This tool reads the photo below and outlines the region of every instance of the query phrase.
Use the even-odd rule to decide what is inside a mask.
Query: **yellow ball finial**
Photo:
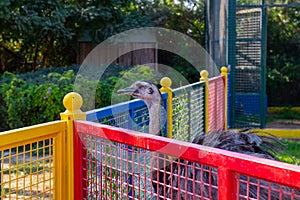
[[[160,84],[162,87],[169,88],[171,87],[172,83],[171,79],[167,77],[165,77],[161,79]]]
[[[228,70],[227,67],[222,67],[221,70],[221,74],[227,74]]]
[[[71,112],[74,111],[80,110],[81,106],[82,106],[83,102],[81,95],[77,94],[79,93],[73,92],[69,92],[71,93],[66,94],[63,100],[63,104],[66,109],[67,110]]]
[[[209,71],[203,70],[200,72],[200,76],[203,78],[208,78],[209,73],[207,72]]]

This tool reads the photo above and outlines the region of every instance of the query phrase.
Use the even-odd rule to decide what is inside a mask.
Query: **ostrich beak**
[[[130,87],[126,88],[117,90],[117,94],[120,95],[127,95],[125,94],[129,95],[133,95],[132,94],[136,89],[132,87]]]

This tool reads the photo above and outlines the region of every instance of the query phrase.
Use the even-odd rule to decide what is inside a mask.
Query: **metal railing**
[[[206,132],[221,129],[227,129],[227,70],[224,66],[222,69],[222,75],[214,78],[208,78],[208,74],[205,70],[201,72],[201,81],[196,83],[187,85],[176,89],[171,90],[171,85],[172,81],[165,78],[161,80],[162,103],[161,116],[162,121],[161,125],[164,135],[178,140],[190,142],[194,135],[199,134],[203,134]],[[147,126],[149,122],[148,111],[146,106],[142,100],[134,100],[126,102],[90,111],[87,112],[87,120],[137,131],[148,132]]]
[[[268,199],[300,199],[299,183],[300,168],[296,166],[202,146],[180,141],[189,141],[194,134],[198,134],[215,129],[226,128],[227,116],[227,92],[222,90],[212,97],[216,90],[227,87],[227,79],[223,69],[222,76],[211,79],[202,76],[203,81],[172,90],[170,81],[163,81],[162,87],[163,97],[163,116],[166,135],[170,136],[174,130],[178,130],[173,136],[176,140],[140,133],[147,132],[146,128],[148,112],[144,103],[140,100],[136,100],[93,111],[87,113],[87,118],[91,122],[75,121],[86,119],[86,114],[81,112],[82,98],[77,93],[70,93],[66,95],[63,101],[66,111],[60,115],[62,120],[0,133],[0,199],[97,199],[149,199],[153,198],[172,199],[264,199],[266,194]],[[169,163],[170,168],[160,169],[158,165],[153,164],[152,160],[156,160],[160,163]],[[153,179],[153,172],[165,176],[162,180]],[[218,107],[217,112],[210,109],[209,102]],[[216,120],[223,126],[209,125]],[[300,138],[298,133],[292,133],[292,137]],[[223,106],[218,106],[221,101],[217,99],[224,99]],[[277,132],[273,135],[289,137]],[[106,123],[113,126],[104,125],[97,122]],[[124,127],[129,131],[115,126]],[[195,178],[198,173],[201,178]]]
[[[80,176],[76,177],[75,182],[78,188],[84,188],[77,194],[76,199],[224,199],[228,200],[239,199],[273,199],[290,199],[295,200],[300,198],[300,177],[300,167],[280,162],[198,145],[133,131],[85,121],[75,121],[75,132],[81,138],[80,142],[83,149],[81,157],[74,157],[79,164],[83,159],[84,167],[77,165]],[[153,178],[153,172],[165,177],[159,181]],[[153,164],[153,160],[157,160],[157,162],[169,167],[163,167]]]
[[[172,109],[173,109],[172,122],[172,133],[173,137],[171,138],[177,139],[183,141],[191,141],[194,135],[199,134],[203,134],[205,131],[205,82],[199,82],[197,83],[191,84],[187,86],[181,87],[173,90]]]
[[[57,121],[29,127],[0,133],[0,200],[13,199],[56,199],[58,200],[67,198],[66,197],[65,179],[62,170],[65,164],[64,159],[64,145],[65,121]]]
[[[225,122],[225,111],[226,113],[225,96],[226,91],[224,88],[224,82],[225,80],[223,76],[221,76],[209,80],[209,88],[208,109],[208,122],[209,120],[208,127],[208,131],[219,130],[221,130],[226,129]]]

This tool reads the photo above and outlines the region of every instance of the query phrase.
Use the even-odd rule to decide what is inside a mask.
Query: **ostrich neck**
[[[160,104],[149,104],[151,105],[147,105],[149,112],[149,133],[155,135],[159,135],[160,133]]]

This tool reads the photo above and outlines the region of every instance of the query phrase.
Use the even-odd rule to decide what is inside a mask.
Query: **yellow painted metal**
[[[209,74],[208,71],[204,70],[203,69],[200,73],[200,81],[204,81],[205,83],[205,132],[206,132],[210,131],[208,129],[208,122],[209,124],[208,119],[209,121],[208,115],[209,107],[208,109],[209,103],[208,105],[209,97],[209,87],[208,83],[209,85],[208,78]]]
[[[45,198],[46,197],[50,199],[66,199],[65,193],[66,189],[66,184],[63,173],[64,163],[63,156],[64,152],[64,139],[66,123],[62,121],[53,121],[55,122],[46,123],[28,127],[12,130],[0,133],[0,153],[2,156],[0,157],[1,183],[2,192],[0,196],[0,199],[30,199]]]
[[[0,148],[3,149],[7,147],[8,146],[22,144],[27,141],[32,141],[34,137],[35,138],[38,138],[46,136],[44,135],[49,135],[57,132],[64,123],[60,121],[56,121],[52,122],[35,125],[33,126],[16,129],[3,132],[0,132]]]
[[[253,131],[259,135],[268,136],[270,134],[280,138],[295,139],[300,139],[300,129],[254,129]]]
[[[225,101],[224,104],[225,104],[224,108],[225,108],[224,112],[225,116],[224,125],[224,130],[227,130],[227,125],[228,115],[227,111],[228,113],[228,69],[226,67],[222,67],[221,70],[221,75],[225,77],[224,90],[224,96],[225,94],[224,101]]]
[[[171,87],[172,83],[171,79],[167,77],[165,77],[161,79],[160,84],[163,87],[159,90],[162,92],[166,92],[168,94],[167,105],[167,132],[168,138],[172,138],[172,120],[173,112],[172,103],[173,95]]]
[[[81,108],[83,102],[82,97],[77,93],[73,92],[66,94],[63,100],[63,103],[66,109],[66,111],[60,114],[61,118],[61,120],[63,120],[67,122],[66,146],[66,150],[67,154],[65,158],[67,164],[66,166],[67,188],[67,199],[74,199],[74,162],[73,157],[74,159],[73,139],[74,129],[73,124],[74,120],[85,120],[86,118],[86,113],[82,112],[80,108]]]
[[[300,107],[290,107],[292,108],[288,107],[268,107],[268,112],[271,113],[280,113],[286,111],[291,111],[295,112],[300,113]]]

